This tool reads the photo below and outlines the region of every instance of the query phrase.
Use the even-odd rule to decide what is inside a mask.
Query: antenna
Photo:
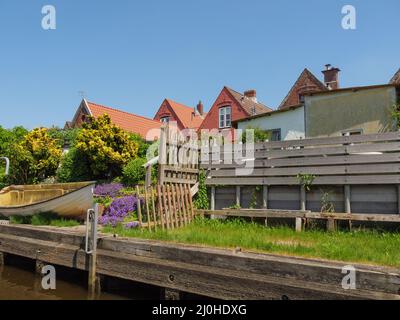
[[[80,91],[78,91],[78,93],[81,97],[83,99],[87,98],[86,97],[86,92],[82,90]]]

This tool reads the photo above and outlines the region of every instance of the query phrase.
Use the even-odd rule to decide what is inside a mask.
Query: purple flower
[[[105,210],[103,215],[100,219],[100,224],[105,225],[111,225],[114,227],[119,223],[123,222],[126,217],[127,216],[137,210],[137,203],[138,201],[136,197],[132,196],[125,196],[127,197],[118,198],[113,201],[109,207]]]
[[[124,228],[127,229],[131,229],[139,227],[139,222],[137,221],[132,221],[134,222],[129,222],[124,225]]]
[[[107,196],[112,197],[116,197],[119,193],[123,187],[123,185],[118,183],[113,183],[111,184],[104,184],[96,186],[94,190],[94,194],[98,196],[102,196],[105,197]]]

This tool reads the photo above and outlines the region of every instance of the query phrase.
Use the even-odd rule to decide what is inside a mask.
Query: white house
[[[236,121],[237,129],[241,129],[244,130],[250,128],[258,128],[262,130],[271,131],[272,133],[271,141],[292,140],[305,139],[305,120],[304,105],[298,105],[296,106],[292,106],[288,108],[278,110],[254,116]]]

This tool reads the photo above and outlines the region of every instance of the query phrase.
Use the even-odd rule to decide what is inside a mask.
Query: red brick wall
[[[228,90],[224,88],[221,92],[217,99],[208,113],[201,126],[200,129],[219,129],[219,107],[231,106],[232,110],[231,109],[232,115],[232,121],[247,117],[249,116],[247,114],[239,104],[231,95]]]
[[[159,121],[164,117],[170,117],[170,121],[175,121],[179,124],[178,125],[179,130],[183,130],[184,128],[180,121],[175,117],[167,101],[164,101],[156,114],[154,118],[154,120]]]

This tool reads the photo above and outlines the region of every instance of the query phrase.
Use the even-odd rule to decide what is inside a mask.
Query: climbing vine
[[[396,129],[400,129],[400,104],[395,104],[391,109],[391,116],[393,120],[395,123]]]
[[[209,206],[209,202],[206,184],[205,183],[206,178],[206,174],[204,170],[200,170],[199,175],[199,190],[195,202],[194,200],[194,205],[196,209],[208,210]]]
[[[297,175],[297,177],[299,181],[300,185],[301,185],[306,189],[304,190],[309,191],[311,190],[311,186],[315,178],[315,175],[309,174],[303,174],[301,173]]]

